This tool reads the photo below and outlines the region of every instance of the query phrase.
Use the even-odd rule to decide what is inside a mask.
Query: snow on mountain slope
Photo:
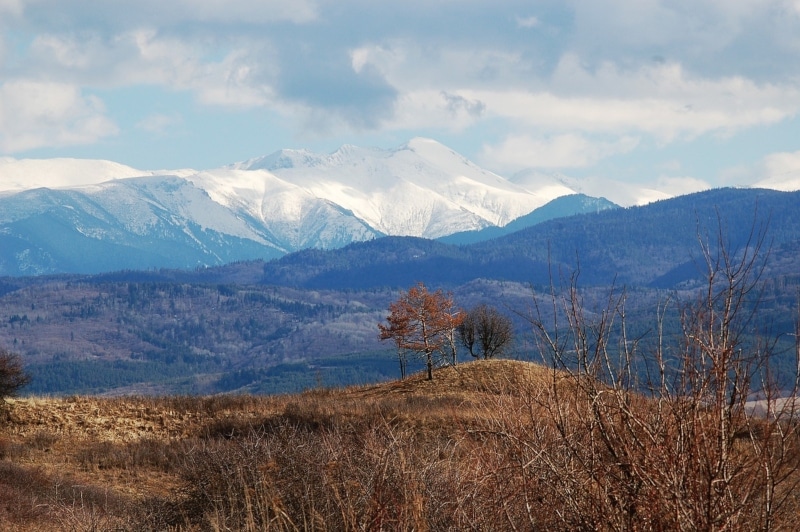
[[[537,196],[548,202],[560,197],[578,193],[574,188],[568,186],[558,177],[551,175],[542,173],[532,170],[524,170],[510,177],[510,181],[532,194]]]
[[[324,248],[340,247],[354,241],[361,241],[374,238],[381,235],[347,210],[326,199],[318,197],[298,185],[283,180],[264,170],[244,170],[232,167],[206,172],[202,172],[187,179],[206,191],[212,199],[230,209],[241,217],[252,219],[266,230],[275,242],[280,243],[288,252],[309,247]]]
[[[140,235],[147,234],[165,220],[174,225],[185,227],[189,224],[195,225],[202,230],[211,230],[220,233],[254,241],[265,246],[273,245],[258,231],[228,209],[211,199],[205,190],[197,187],[187,180],[173,176],[154,176],[116,180],[96,185],[92,185],[75,189],[85,193],[115,217],[127,230]]]
[[[322,155],[303,150],[286,150],[234,165],[226,170],[267,171],[288,183],[296,185],[315,197],[327,200],[352,213],[376,230],[386,234],[420,236],[433,238],[463,230],[478,229],[492,225],[502,225],[539,207],[553,198],[541,198],[497,175],[480,168],[455,152],[433,140],[417,138],[394,150],[384,150],[344,146],[332,154]],[[220,171],[210,171],[215,175]]]
[[[257,224],[252,224],[210,198],[206,192],[184,179],[172,176],[154,176],[114,180],[99,184],[69,189],[40,188],[0,196],[0,274],[76,272],[89,273],[119,269],[176,268],[217,265],[239,260],[280,257],[287,252]]]

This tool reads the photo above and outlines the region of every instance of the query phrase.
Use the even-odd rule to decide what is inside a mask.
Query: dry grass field
[[[624,478],[614,458],[599,453],[590,455],[608,462],[590,475],[578,463],[583,455],[568,450],[578,432],[566,434],[554,413],[553,393],[563,394],[561,401],[579,401],[580,392],[560,374],[527,362],[488,360],[439,369],[431,382],[420,375],[384,384],[273,397],[239,396],[98,398],[94,397],[22,398],[9,405],[0,428],[0,529],[21,531],[86,530],[528,530],[617,529],[622,521],[639,530],[674,529],[690,521],[673,514],[642,475]],[[761,491],[751,490],[735,519],[710,525],[708,529],[744,530],[761,521]],[[797,500],[785,496],[767,528],[788,529],[797,522]],[[797,482],[797,450],[793,447],[792,465],[778,491]],[[590,449],[596,434],[590,426],[579,439]],[[738,476],[757,470],[759,465],[744,460]],[[735,452],[749,457],[752,449],[744,443]]]
[[[126,397],[122,398],[74,397],[56,398],[24,398],[11,401],[0,429],[0,528],[20,530],[106,530],[174,529],[241,528],[214,521],[222,518],[195,507],[196,515],[181,507],[192,495],[191,475],[199,457],[221,452],[219,443],[246,447],[251,438],[296,438],[298,446],[316,437],[326,440],[385,432],[430,441],[432,446],[445,448],[454,444],[466,428],[486,416],[487,398],[510,388],[510,380],[525,378],[525,373],[535,371],[534,366],[510,362],[482,362],[440,370],[432,383],[416,376],[403,381],[349,389],[312,391],[293,396]],[[276,521],[276,529],[338,529],[336,523],[296,523],[288,518]],[[423,462],[433,449],[408,449],[419,457],[408,457]],[[232,466],[272,467],[270,460],[256,464],[227,464]],[[311,462],[294,464],[298,471],[321,465]],[[365,449],[340,449],[337,453],[361,452]],[[322,466],[329,467],[335,462],[332,455]]]

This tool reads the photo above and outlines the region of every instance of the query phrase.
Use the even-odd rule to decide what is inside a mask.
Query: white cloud
[[[571,45],[573,50],[585,56],[600,59],[607,55],[633,57],[645,50],[659,50],[693,60],[701,61],[725,49],[743,34],[762,31],[759,23],[761,18],[770,17],[784,0],[697,0],[689,2],[672,2],[661,0],[608,0],[587,2],[580,0],[568,0],[576,21]]]
[[[607,157],[629,152],[637,146],[638,139],[631,137],[625,137],[612,141],[597,141],[573,134],[564,134],[542,139],[523,135],[509,136],[497,146],[484,145],[480,158],[486,164],[495,168],[515,170],[526,168],[574,168],[590,166]]]
[[[313,2],[305,0],[260,0],[256,2],[249,0],[177,0],[172,2],[154,1],[144,2],[139,1],[133,4],[139,4],[144,12],[157,14],[162,10],[180,19],[191,18],[202,21],[207,21],[227,23],[236,22],[252,24],[279,21],[288,21],[294,23],[306,23],[314,20],[318,17],[317,9]]]
[[[96,24],[118,29],[133,26],[163,26],[181,25],[191,22],[208,22],[217,25],[239,24],[252,25],[281,22],[300,24],[311,22],[318,18],[318,9],[314,0],[152,0],[87,2],[83,0],[0,0],[0,7],[6,4],[18,11],[30,11],[40,24],[52,27],[66,27],[86,24],[90,21]]]
[[[280,107],[280,103],[276,101],[275,91],[269,82],[275,74],[264,72],[263,63],[252,59],[250,52],[243,50],[234,50],[219,62],[203,64],[194,71],[192,76],[181,80],[176,84],[181,88],[190,89],[198,95],[199,101],[206,104],[236,107],[248,107],[267,106]]]
[[[23,11],[23,0],[0,0],[0,13],[4,13],[8,15],[20,16]]]
[[[466,98],[460,95],[438,90],[415,90],[398,96],[391,117],[383,122],[383,128],[390,130],[413,130],[419,128],[431,128],[450,131],[460,131],[477,123],[483,118],[485,111],[485,104],[481,100],[473,98]]]
[[[107,117],[101,101],[95,97],[82,95],[80,90],[73,85],[27,81],[13,81],[0,85],[0,150],[7,152],[21,151],[47,146],[64,146],[90,143],[107,136],[116,134],[118,127]]]
[[[211,57],[211,52],[201,43],[189,42],[170,36],[162,36],[152,30],[136,32],[125,36],[125,40],[135,42],[135,51],[120,69],[120,84],[140,83],[157,84],[176,90],[188,90],[194,92],[201,103],[239,107],[266,105],[268,88],[263,83],[264,74],[257,71],[264,62],[253,59],[253,52],[243,47],[223,51],[224,55],[220,59]]]
[[[800,170],[800,151],[792,152],[773,153],[764,158],[764,168],[766,173],[766,177],[775,177]]]
[[[772,188],[778,190],[791,191],[800,190],[800,151],[792,152],[773,153],[765,157],[760,166],[756,171],[762,178],[753,186],[760,187]]]
[[[691,137],[710,132],[728,134],[747,127],[773,124],[795,115],[800,108],[800,91],[796,86],[760,84],[741,78],[726,78],[714,80],[689,77],[675,64],[622,75],[609,66],[610,74],[601,72],[591,75],[587,72],[570,80],[569,88],[558,91],[528,91],[521,89],[486,91],[461,90],[463,96],[485,102],[488,116],[504,117],[523,125],[559,130],[575,129],[588,132],[641,132],[651,134],[666,142],[681,136]]]
[[[481,102],[484,117],[506,119],[521,127],[545,129],[555,132],[577,131],[622,134],[649,134],[664,142],[710,133],[727,135],[748,127],[773,124],[796,115],[800,109],[800,86],[795,82],[759,83],[741,76],[708,77],[689,72],[677,61],[624,66],[608,61],[593,65],[584,63],[574,52],[562,55],[552,72],[538,72],[519,54],[493,49],[450,48],[445,46],[432,52],[419,45],[406,41],[395,41],[381,45],[364,46],[351,53],[353,65],[356,70],[372,64],[400,94],[397,105],[398,121],[412,128],[414,113],[420,126],[431,122],[430,107],[436,93],[443,91],[470,101]],[[418,104],[425,94],[428,105]]]
[[[222,44],[200,40],[191,40],[169,35],[163,35],[156,30],[143,28],[117,35],[109,40],[96,35],[45,35],[37,37],[31,45],[31,55],[38,71],[47,71],[75,83],[104,87],[120,87],[136,85],[159,85],[174,90],[192,91],[204,104],[246,107],[266,105],[270,100],[272,90],[267,82],[278,74],[275,68],[270,66],[270,59],[275,56],[266,46],[245,40],[228,42]]]
[[[800,190],[800,151],[793,152],[780,152],[768,154],[755,164],[741,164],[723,169],[719,179],[721,183],[730,186],[749,186],[787,191]]]
[[[365,44],[351,51],[354,67],[362,68],[369,63],[390,83],[400,91],[407,92],[432,88],[451,92],[462,88],[501,87],[536,84],[541,83],[532,77],[528,67],[522,63],[519,52],[482,44],[468,45],[461,43],[454,45],[443,44],[432,46],[406,39],[389,39],[380,43]]]

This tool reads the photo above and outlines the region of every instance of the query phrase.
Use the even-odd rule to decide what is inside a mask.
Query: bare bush
[[[675,303],[679,338],[666,338],[664,325],[669,316],[666,307],[660,309],[655,344],[630,335],[626,325],[626,293],[612,291],[599,310],[589,309],[577,286],[577,273],[561,293],[553,288],[548,300],[552,308],[547,314],[539,306],[532,322],[539,347],[552,372],[549,387],[529,399],[538,413],[544,413],[549,424],[518,445],[548,449],[531,457],[526,469],[547,472],[564,506],[562,526],[598,529],[767,530],[788,526],[797,508],[788,509],[800,462],[800,437],[793,401],[777,402],[780,393],[769,367],[774,344],[761,338],[754,319],[762,264],[762,235],[755,235],[739,253],[729,252],[720,236],[715,250],[706,243],[702,247],[707,273],[705,287],[689,302]],[[755,416],[746,405],[757,391],[768,405],[766,416]],[[781,391],[794,397],[798,390],[796,374],[792,388]],[[553,322],[545,323],[545,313]]]
[[[30,377],[24,370],[19,356],[4,349],[0,348],[0,402],[10,397],[14,397],[22,387],[24,387],[30,381]]]

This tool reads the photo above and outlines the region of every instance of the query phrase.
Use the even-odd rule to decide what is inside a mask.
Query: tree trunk
[[[426,355],[427,375],[427,380],[432,380],[432,369],[433,365],[432,358],[432,353],[427,351]]]
[[[405,355],[402,350],[403,349],[398,348],[398,356],[400,368],[401,376],[401,380],[404,380],[406,376],[406,364]]]

